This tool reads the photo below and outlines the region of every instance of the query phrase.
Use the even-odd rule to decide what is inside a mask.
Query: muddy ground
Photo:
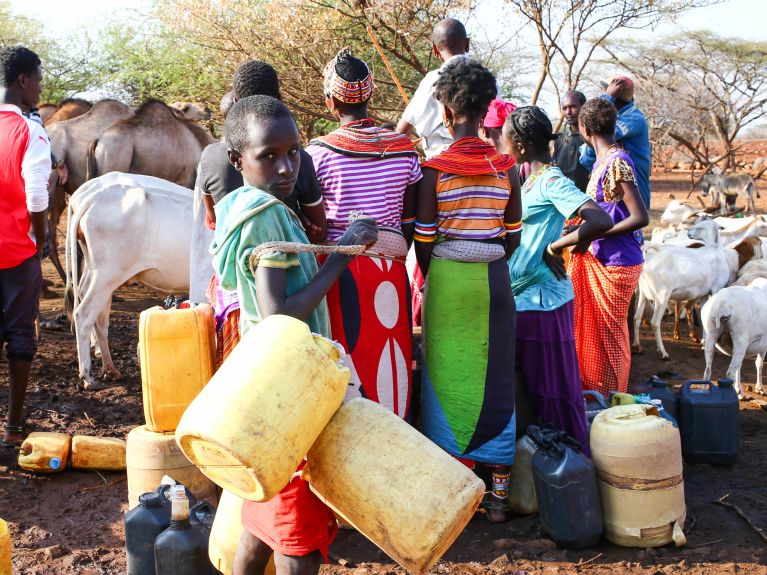
[[[767,574],[767,543],[733,511],[714,503],[725,494],[758,526],[767,531],[767,401],[751,391],[755,376],[753,361],[743,363],[743,380],[747,385],[747,400],[741,404],[741,449],[739,462],[731,467],[685,466],[684,473],[688,514],[686,547],[645,550],[625,549],[606,543],[580,551],[562,551],[541,533],[536,517],[516,517],[505,525],[491,525],[478,514],[431,574],[595,574],[604,575],[684,573],[694,575],[736,573],[750,575]],[[33,475],[17,468],[14,451],[0,449],[0,516],[9,522],[13,539],[14,573],[20,575],[80,574],[85,575],[125,573],[123,518],[127,508],[127,489],[124,474],[67,471],[55,476]],[[30,424],[37,430],[124,437],[131,428],[143,422],[140,378],[136,357],[138,311],[159,303],[162,298],[136,285],[118,290],[119,301],[114,302],[109,333],[113,358],[124,379],[113,387],[97,392],[85,392],[78,386],[75,341],[67,328],[43,329],[39,356],[34,365],[27,401]],[[631,381],[635,385],[657,372],[675,372],[675,383],[702,376],[704,361],[700,347],[685,339],[675,343],[671,338],[671,322],[664,323],[664,334],[671,361],[659,361],[649,330],[642,331],[645,354],[633,358]],[[357,532],[342,531],[331,549],[332,562],[322,573],[337,575],[406,573]],[[656,222],[671,193],[682,200],[688,189],[689,175],[682,173],[655,174],[653,218]],[[43,320],[54,320],[63,313],[62,286],[48,262],[44,270],[59,297],[42,301]],[[7,398],[7,385],[0,386],[0,416],[4,421]],[[714,375],[724,374],[728,360],[720,355],[715,359]],[[767,212],[767,197],[756,202],[761,212]],[[0,377],[7,379],[5,364],[1,364]]]

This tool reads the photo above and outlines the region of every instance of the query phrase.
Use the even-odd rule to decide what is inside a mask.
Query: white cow
[[[707,301],[700,312],[705,332],[705,355],[706,363],[704,379],[708,380],[711,376],[714,347],[732,357],[726,375],[734,380],[739,398],[743,398],[740,377],[742,363],[745,358],[756,356],[756,392],[763,394],[762,372],[763,362],[767,353],[767,279],[759,278],[747,286],[731,286],[720,291]]]
[[[102,374],[119,379],[120,375],[111,358],[107,336],[112,293],[127,281],[136,281],[163,293],[187,293],[189,286],[189,259],[192,225],[192,192],[188,189],[155,177],[113,172],[87,182],[72,195],[69,205],[66,249],[67,275],[67,292],[72,299],[72,312],[77,343],[80,376],[86,389],[98,389],[102,386],[91,375],[90,334],[94,329],[102,356]],[[83,253],[82,274],[78,277],[78,244]]]

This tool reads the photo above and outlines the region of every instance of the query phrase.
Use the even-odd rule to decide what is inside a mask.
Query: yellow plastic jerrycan
[[[59,472],[65,468],[70,454],[71,442],[70,436],[64,433],[42,432],[34,432],[29,434],[20,447],[18,462],[21,468],[28,471],[47,473]]]
[[[388,410],[378,404],[363,398],[356,398],[344,404],[336,413],[310,450],[303,477],[320,499],[403,567],[416,573],[425,573],[453,543],[473,515],[485,492],[484,483],[466,467]]]
[[[0,575],[11,575],[12,573],[11,541],[10,534],[7,523],[4,520],[0,519]]]
[[[232,575],[234,558],[243,528],[241,518],[243,499],[223,489],[215,516],[209,539],[209,558],[213,566],[224,575]],[[273,554],[265,570],[265,575],[276,575]]]
[[[185,409],[208,382],[215,371],[215,325],[212,307],[206,304],[192,308],[166,310],[160,307],[149,308],[141,313],[139,324],[139,341],[144,413],[148,430],[157,432],[174,431]]]
[[[661,546],[673,541],[679,546],[686,542],[682,531],[686,513],[682,467],[681,444],[679,430],[669,421],[660,417],[655,406],[640,404],[615,406],[602,412],[594,419],[590,434],[592,457],[597,473],[604,518],[604,535],[610,542],[627,547],[652,547]]]
[[[144,425],[133,429],[127,436],[126,456],[129,510],[135,507],[141,494],[155,491],[160,484],[163,476],[167,475],[186,487],[199,500],[206,500],[215,504],[216,496],[216,486],[192,464],[183,454],[177,444],[173,433],[157,433],[148,431]]]
[[[76,469],[89,469],[113,471],[126,470],[126,440],[115,438],[107,438],[77,435],[72,438],[71,461],[71,466]]]
[[[186,410],[176,431],[176,438],[185,455],[217,484],[243,498],[255,501],[268,501],[283,489],[316,439],[344,398],[350,376],[350,371],[339,363],[344,351],[324,337],[312,335],[307,324],[291,317],[276,315],[268,317],[247,332],[208,384]]]
[[[636,399],[634,395],[627,393],[618,392],[613,395],[611,399],[611,406],[624,405],[631,405],[636,403]]]

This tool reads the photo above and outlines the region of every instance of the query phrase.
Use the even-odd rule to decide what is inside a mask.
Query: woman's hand
[[[353,221],[343,235],[338,241],[338,245],[344,246],[357,245],[362,245],[369,246],[375,243],[378,238],[378,227],[373,218],[360,218]]]
[[[562,280],[567,279],[564,260],[561,255],[553,255],[546,249],[543,255],[543,260],[548,266],[558,280]]]

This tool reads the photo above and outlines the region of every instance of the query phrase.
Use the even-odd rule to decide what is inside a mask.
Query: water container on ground
[[[128,435],[126,453],[127,474],[129,509],[138,505],[138,497],[143,493],[156,490],[165,475],[184,485],[200,500],[216,501],[216,486],[192,464],[183,454],[177,444],[173,433],[156,433],[148,431],[145,426],[135,427]]]
[[[566,548],[575,549],[594,545],[599,542],[603,529],[603,522],[596,473],[591,461],[580,453],[577,441],[563,432],[530,426],[527,433],[539,448],[532,460],[533,475],[539,508],[539,520],[545,532],[559,545]]]
[[[171,518],[169,527],[156,538],[154,548],[156,575],[216,575],[216,571],[208,558],[208,540],[211,532],[204,524],[196,521],[190,521],[189,510],[189,503],[180,485],[178,491],[175,487],[171,489]]]
[[[683,457],[689,463],[706,463],[718,465],[731,465],[737,460],[739,451],[739,402],[731,379],[720,378],[716,384],[709,381],[688,381],[683,385],[678,409]]]
[[[186,309],[164,309],[157,306],[141,312],[139,324],[139,348],[141,368],[144,413],[148,430],[158,432],[175,431],[184,411],[213,375],[215,368],[215,325],[212,307],[207,304]]]
[[[241,518],[243,499],[224,489],[221,495],[209,539],[209,558],[214,567],[224,575],[232,575],[234,558],[243,528]],[[265,575],[276,575],[273,555],[265,571]]]
[[[113,471],[126,470],[126,441],[118,438],[106,438],[76,435],[72,438],[71,457],[71,466],[76,469],[113,470]]]
[[[653,378],[651,381],[652,388],[649,393],[649,396],[653,399],[657,399],[661,401],[664,409],[674,420],[678,420],[678,411],[677,407],[678,401],[676,396],[666,381],[658,378]]]
[[[218,485],[246,499],[257,501],[268,501],[285,487],[308,451],[343,400],[350,376],[349,370],[339,364],[344,350],[325,338],[312,335],[307,324],[292,317],[274,315],[266,318],[248,331],[207,385],[186,410],[176,431],[177,441],[187,457]]]
[[[302,477],[308,481],[313,492],[346,521],[405,568],[416,573],[425,573],[453,543],[473,515],[484,494],[485,484],[466,467],[391,412],[378,404],[363,398],[356,398],[344,404],[335,414],[309,451]]]
[[[538,512],[538,508],[532,471],[532,459],[538,448],[526,434],[516,444],[515,459],[511,469],[509,488],[508,505],[512,512],[529,515]]]
[[[150,492],[139,495],[139,505],[130,510],[125,517],[125,528],[127,575],[155,575],[154,543],[158,535],[170,526],[170,502],[159,494]]]
[[[0,575],[11,575],[12,571],[12,565],[11,542],[10,534],[7,523],[4,520],[0,519]]]
[[[674,541],[678,545],[684,544],[683,528],[686,512],[682,471],[682,456],[679,430],[669,421],[661,417],[654,406],[646,404],[616,406],[599,414],[593,422],[590,439],[593,463],[597,471],[603,512],[605,537],[611,542],[628,547],[657,547]]]
[[[47,473],[59,472],[65,468],[71,451],[71,439],[69,435],[64,433],[34,432],[29,434],[20,447],[18,462],[21,468],[28,471]]]

